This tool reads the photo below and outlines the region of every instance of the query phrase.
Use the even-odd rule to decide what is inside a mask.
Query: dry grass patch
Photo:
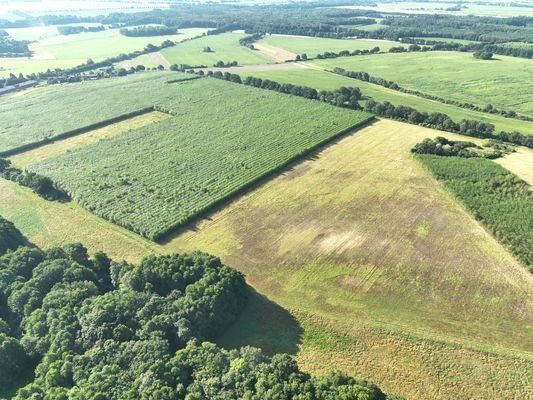
[[[504,167],[518,176],[525,181],[530,185],[533,186],[533,150],[521,147],[522,148],[518,148],[516,152],[509,154],[504,157],[494,160],[498,163]]]

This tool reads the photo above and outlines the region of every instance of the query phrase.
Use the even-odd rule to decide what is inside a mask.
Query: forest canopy
[[[2,244],[9,234],[9,250],[3,249],[0,258],[0,389],[0,396],[11,396],[15,399],[188,399],[309,399],[380,400],[401,398],[397,396],[388,397],[375,385],[337,373],[315,378],[300,371],[294,359],[284,353],[268,358],[257,348],[245,347],[239,350],[226,350],[206,341],[215,339],[236,317],[246,303],[248,291],[242,274],[222,264],[219,258],[200,252],[159,256],[148,256],[136,265],[111,260],[103,253],[97,253],[90,259],[86,248],[78,243],[44,250],[24,246],[16,227],[4,220],[0,220]]]

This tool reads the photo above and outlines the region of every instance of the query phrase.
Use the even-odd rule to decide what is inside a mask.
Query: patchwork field
[[[0,180],[0,214],[12,220],[35,243],[45,247],[76,240],[86,243],[91,251],[102,250],[117,258],[127,255],[130,260],[152,252],[169,252],[199,249],[220,255],[224,261],[246,273],[248,280],[259,292],[236,325],[221,342],[229,347],[247,344],[259,345],[270,352],[283,350],[295,353],[301,366],[310,372],[323,373],[334,368],[372,380],[389,392],[398,392],[410,398],[495,398],[502,399],[527,398],[533,369],[532,339],[533,277],[505,251],[409,153],[409,148],[422,139],[444,133],[391,121],[380,121],[317,153],[197,224],[164,245],[154,244],[95,216],[71,202],[66,204],[47,202],[13,183]],[[443,134],[451,139],[459,136]]]
[[[401,86],[422,92],[466,103],[471,103],[483,107],[489,103],[498,108],[533,116],[533,100],[531,96],[533,89],[533,82],[530,78],[533,74],[533,64],[530,60],[513,57],[497,56],[495,60],[484,61],[473,58],[471,53],[453,52],[431,52],[427,53],[415,53],[383,54],[368,56],[347,57],[313,61],[313,64],[327,68],[341,67],[347,70],[364,71],[374,76],[394,81]]]
[[[158,72],[154,73],[147,72],[116,79],[109,79],[64,85],[56,85],[45,91],[36,91],[23,96],[8,98],[0,98],[0,117],[3,123],[0,129],[0,153],[47,139],[52,139],[66,132],[156,105],[165,106],[170,105],[175,91],[179,90],[176,84],[167,84],[168,80],[185,79],[192,79],[197,77],[187,74]],[[33,118],[27,118],[28,112]]]
[[[343,86],[360,88],[364,97],[370,97],[379,102],[388,101],[395,105],[409,106],[421,111],[431,113],[436,112],[445,113],[455,120],[472,119],[493,124],[496,131],[517,131],[527,134],[533,134],[533,122],[507,118],[500,115],[483,113],[469,110],[455,106],[438,102],[388,89],[384,87],[334,74],[318,68],[302,68],[280,71],[275,70],[235,72],[244,77],[251,76],[272,80],[282,83],[291,83],[296,85],[311,86],[319,90],[333,90]]]
[[[47,69],[72,67],[86,62],[87,58],[92,58],[95,62],[124,53],[128,53],[138,50],[142,50],[149,44],[159,45],[166,40],[170,40],[178,42],[198,36],[207,31],[207,29],[197,28],[179,30],[179,34],[174,35],[147,37],[128,37],[120,34],[118,29],[111,29],[99,32],[89,32],[71,35],[49,37],[31,44],[30,49],[35,53],[31,59],[2,59],[0,71],[0,78],[9,75],[9,73],[24,74],[43,72]]]
[[[43,161],[88,145],[94,143],[111,138],[124,133],[130,130],[138,128],[170,118],[169,114],[156,111],[152,111],[141,115],[126,119],[126,120],[109,125],[75,136],[56,141],[36,148],[11,157],[10,160],[15,167],[22,169],[28,165]]]
[[[199,66],[204,65],[210,67],[218,61],[237,61],[240,65],[253,64],[261,64],[275,62],[273,58],[264,55],[260,52],[251,50],[249,48],[240,45],[239,40],[248,35],[233,33],[225,33],[223,34],[208,36],[192,41],[185,42],[177,46],[161,50],[162,56],[171,64],[185,64],[193,66]],[[213,52],[205,52],[204,47],[210,47]]]
[[[109,220],[152,239],[158,239],[243,188],[326,141],[370,119],[370,114],[335,107],[322,103],[209,78],[198,79],[180,84],[166,84],[159,74],[152,75],[161,77],[151,85],[162,84],[162,88],[149,91],[154,95],[159,94],[155,104],[169,110],[173,117],[73,151],[26,167],[30,170],[48,176],[82,205]],[[140,84],[137,92],[123,92],[122,96],[138,96],[143,89]],[[141,97],[143,102],[149,101],[146,95]],[[117,96],[121,95],[117,89],[113,94]]]
[[[383,51],[388,51],[391,47],[400,45],[396,42],[383,40],[349,39],[335,39],[312,37],[296,36],[268,35],[262,39],[259,43],[265,43],[269,45],[284,49],[297,54],[301,54],[305,53],[310,57],[316,57],[317,54],[327,52],[338,52],[344,50],[370,50],[377,46]]]

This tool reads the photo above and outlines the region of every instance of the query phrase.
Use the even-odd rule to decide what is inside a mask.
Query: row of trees
[[[213,64],[214,67],[224,68],[233,67],[238,65],[238,62],[236,61],[227,61],[225,62],[221,60],[220,60]]]
[[[12,166],[10,161],[6,159],[0,158],[0,177],[6,179],[16,182],[22,186],[28,187],[35,193],[47,200],[54,201],[65,201],[69,200],[69,196],[64,192],[57,188],[52,181],[52,180],[44,176],[31,172],[26,172]]]
[[[525,135],[518,132],[513,132],[509,133],[504,131],[497,133],[494,132],[494,125],[474,120],[470,120],[464,119],[458,123],[453,121],[448,115],[441,113],[432,113],[420,112],[412,107],[402,106],[395,106],[387,101],[380,103],[371,99],[366,102],[364,110],[381,116],[414,124],[473,137],[498,139],[502,141],[533,148],[533,135]]]
[[[76,25],[75,26],[69,25],[65,26],[58,26],[57,29],[60,35],[68,35],[77,34],[85,32],[98,32],[106,30],[104,29],[106,28],[102,25],[96,26],[88,26],[88,27]]]
[[[148,25],[150,26],[143,25],[145,26],[138,26],[130,28],[123,28],[119,31],[122,35],[130,37],[143,37],[156,36],[173,35],[177,33],[177,28],[160,25]]]
[[[217,337],[233,322],[246,303],[248,291],[242,274],[224,265],[218,258],[202,253],[149,256],[137,265],[113,261],[100,251],[90,259],[86,248],[79,243],[43,250],[23,246],[0,254],[0,394],[13,393],[12,399],[45,398],[50,400],[77,399],[115,400],[124,399],[192,400],[197,399],[223,400],[240,399],[284,400],[297,399],[320,400],[399,400],[399,396],[386,396],[376,385],[336,373],[318,379],[300,371],[294,359],[283,353],[270,358],[263,355],[259,349],[245,347],[239,350],[224,350],[207,341]]]
[[[236,83],[252,86],[258,88],[266,89],[314,100],[317,100],[341,107],[345,107],[355,109],[360,109],[359,101],[362,97],[359,88],[351,87],[344,87],[334,90],[324,90],[318,91],[314,88],[284,83],[282,84],[271,80],[258,78],[249,76],[242,80],[240,76],[236,74],[209,71],[208,76],[226,80]]]
[[[396,82],[377,77],[372,76],[366,72],[362,71],[348,71],[342,68],[336,67],[333,70],[334,73],[351,78],[371,83],[404,93],[410,94],[446,104],[450,104],[462,108],[479,112],[494,114],[499,114],[509,118],[514,118],[524,120],[533,120],[532,118],[522,115],[517,114],[515,111],[510,111],[498,109],[489,104],[483,107],[477,106],[470,103],[463,103],[459,101],[450,99],[446,99],[430,94],[425,93],[415,90],[406,88],[399,86]]]

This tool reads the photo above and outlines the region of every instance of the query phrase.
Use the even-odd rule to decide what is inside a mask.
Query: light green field
[[[364,97],[370,97],[380,102],[388,101],[395,105],[402,105],[412,107],[420,111],[431,113],[440,112],[449,115],[453,120],[472,119],[494,124],[496,131],[517,131],[527,134],[533,134],[533,123],[516,119],[506,118],[500,115],[477,112],[411,95],[388,89],[384,87],[334,74],[320,69],[301,69],[279,71],[247,72],[240,73],[241,76],[253,76],[265,79],[270,79],[282,83],[291,83],[297,85],[310,86],[320,90],[332,90],[344,86],[360,87]]]
[[[21,40],[34,41],[40,40],[51,37],[59,36],[58,25],[47,25],[45,26],[36,26],[24,28],[11,28],[3,29],[12,37],[17,40]],[[82,26],[86,27],[95,26],[99,26],[103,24],[97,23],[73,23],[71,24],[65,24],[60,26]]]
[[[477,4],[474,2],[464,2],[460,4],[464,7],[459,11],[446,10],[449,8],[456,6],[456,4],[439,2],[410,2],[399,2],[381,3],[377,6],[342,6],[338,8],[347,8],[371,10],[393,13],[418,14],[440,14],[463,15],[489,16],[496,17],[506,17],[533,16],[533,8],[529,7],[522,7],[513,5],[495,4]]]
[[[17,74],[21,73],[25,74],[43,72],[49,69],[73,67],[85,63],[88,58],[92,58],[95,62],[124,53],[128,53],[138,50],[142,50],[150,43],[159,46],[164,40],[181,41],[200,35],[208,30],[201,28],[181,29],[179,34],[166,36],[144,37],[128,37],[121,35],[117,29],[108,30],[100,32],[88,32],[64,36],[55,36],[40,40],[30,45],[30,49],[35,53],[32,59],[2,59],[0,63],[0,78],[12,73]]]
[[[45,90],[31,92],[23,96],[0,98],[0,118],[4,122],[0,127],[0,152],[11,150],[20,146],[38,142],[44,139],[52,139],[63,133],[156,105],[167,106],[171,101],[173,93],[166,82],[174,79],[188,79],[196,77],[188,74],[164,72],[144,72],[124,77],[64,85],[54,85]],[[33,118],[26,118],[29,113]]]
[[[258,292],[237,324],[221,341],[225,346],[258,345],[269,351],[286,351],[296,353],[298,361],[305,370],[319,374],[334,369],[372,380],[389,392],[398,392],[412,399],[503,399],[524,398],[525,383],[533,380],[533,334],[531,320],[533,313],[533,277],[506,252],[423,168],[408,152],[421,139],[444,133],[393,121],[380,121],[338,142],[232,203],[162,246],[148,242],[89,213],[73,203],[50,203],[11,182],[0,180],[0,214],[13,221],[33,243],[46,247],[72,241],[83,241],[91,251],[103,250],[113,257],[134,260],[146,254],[200,249],[221,256],[224,262],[245,272],[248,281]],[[444,134],[451,139],[459,136]]]
[[[367,56],[347,57],[313,61],[314,65],[328,68],[341,67],[347,70],[367,72],[371,75],[393,81],[406,88],[466,103],[472,103],[482,107],[490,103],[494,107],[533,116],[533,79],[533,64],[531,60],[513,57],[497,56],[495,60],[482,60],[474,59],[471,53],[453,52],[435,52],[417,53],[383,54]]]
[[[253,64],[262,64],[275,61],[257,51],[251,50],[239,44],[239,39],[248,35],[233,33],[225,33],[217,35],[207,36],[193,41],[189,41],[173,47],[162,50],[161,53],[166,60],[171,64],[186,64],[194,66],[205,65],[209,67],[219,61],[237,61],[240,65]],[[207,53],[202,50],[209,45],[214,52]]]
[[[301,54],[305,53],[310,57],[315,57],[317,54],[327,52],[338,52],[344,50],[369,50],[377,46],[383,51],[388,51],[389,48],[400,45],[400,43],[391,41],[382,40],[350,39],[336,39],[296,36],[283,36],[271,35],[261,39],[264,43],[290,51],[297,54]]]

